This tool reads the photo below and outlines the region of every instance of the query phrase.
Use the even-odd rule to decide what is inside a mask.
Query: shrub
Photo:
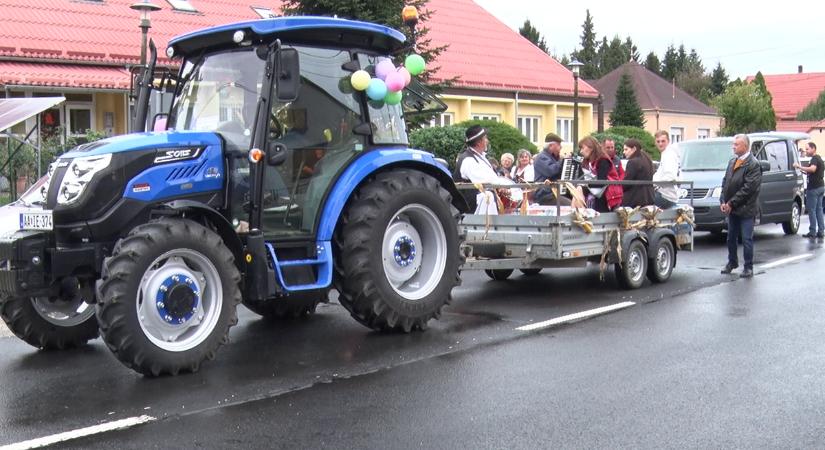
[[[660,160],[660,151],[656,148],[654,136],[642,128],[635,127],[621,126],[619,127],[612,127],[606,130],[606,133],[622,136],[625,138],[622,142],[627,139],[634,138],[641,142],[644,150],[650,155],[653,160]]]
[[[509,152],[515,155],[518,150],[523,148],[528,150],[534,154],[538,151],[535,145],[517,129],[509,124],[493,121],[470,120],[462,122],[456,125],[465,129],[473,125],[480,125],[488,130],[488,137],[490,141],[490,148],[488,151],[488,156],[493,157],[499,161],[501,154]]]
[[[465,128],[455,125],[454,126],[423,128],[412,131],[409,135],[409,140],[412,147],[428,151],[432,153],[438,157],[446,160],[451,168],[454,167],[457,156],[464,148],[465,132]]]

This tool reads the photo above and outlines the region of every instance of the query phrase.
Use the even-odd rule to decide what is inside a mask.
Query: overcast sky
[[[593,18],[597,38],[619,36],[623,39],[630,35],[639,50],[641,62],[653,50],[661,60],[669,44],[684,45],[688,52],[695,47],[708,72],[720,61],[731,79],[753,75],[760,70],[765,74],[780,74],[797,73],[797,65],[803,65],[804,72],[825,72],[825,2],[789,0],[762,3],[757,1],[696,0],[684,1],[635,1],[629,2],[596,0],[586,1],[506,0],[474,0],[514,30],[518,30],[527,18],[541,33],[551,51],[560,57],[578,47],[587,8]],[[764,4],[771,9],[759,8]]]

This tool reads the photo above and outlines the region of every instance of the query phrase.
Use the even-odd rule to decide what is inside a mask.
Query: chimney
[[[801,74],[803,73],[803,67],[802,65],[798,65],[798,73]]]

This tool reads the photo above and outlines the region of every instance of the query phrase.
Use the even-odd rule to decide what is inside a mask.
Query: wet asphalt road
[[[681,253],[672,279],[664,285],[647,285],[636,291],[619,291],[611,272],[600,282],[597,268],[546,271],[536,277],[513,276],[508,282],[490,282],[481,272],[466,273],[443,317],[424,333],[380,335],[359,326],[334,300],[306,322],[266,323],[241,307],[239,325],[232,330],[230,343],[197,374],[148,380],[119,365],[99,340],[82,349],[61,353],[36,351],[14,338],[0,338],[0,446],[130,417],[151,415],[153,423],[67,442],[65,448],[454,448],[458,446],[490,448],[601,447],[819,447],[825,436],[821,382],[825,359],[820,349],[825,338],[822,286],[818,276],[825,267],[822,244],[783,235],[778,225],[757,228],[757,276],[749,281],[719,274],[726,250],[708,235],[697,236],[695,253]],[[637,302],[637,306],[581,322],[529,333],[515,330],[518,326],[625,301]],[[811,252],[806,260],[760,271],[758,265]]]

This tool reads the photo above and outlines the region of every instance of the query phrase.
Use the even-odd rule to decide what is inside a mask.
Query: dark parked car
[[[763,165],[763,176],[759,199],[760,213],[757,217],[757,224],[780,223],[786,234],[794,234],[798,231],[801,214],[804,209],[804,178],[802,172],[793,168],[793,164],[799,161],[797,142],[808,137],[803,133],[766,132],[749,135],[752,153]],[[697,229],[720,234],[726,227],[726,220],[719,208],[722,182],[726,168],[733,155],[733,136],[707,139],[684,141],[678,144],[681,157],[681,180],[694,182],[693,188],[680,189],[680,203],[689,204],[692,198]]]

